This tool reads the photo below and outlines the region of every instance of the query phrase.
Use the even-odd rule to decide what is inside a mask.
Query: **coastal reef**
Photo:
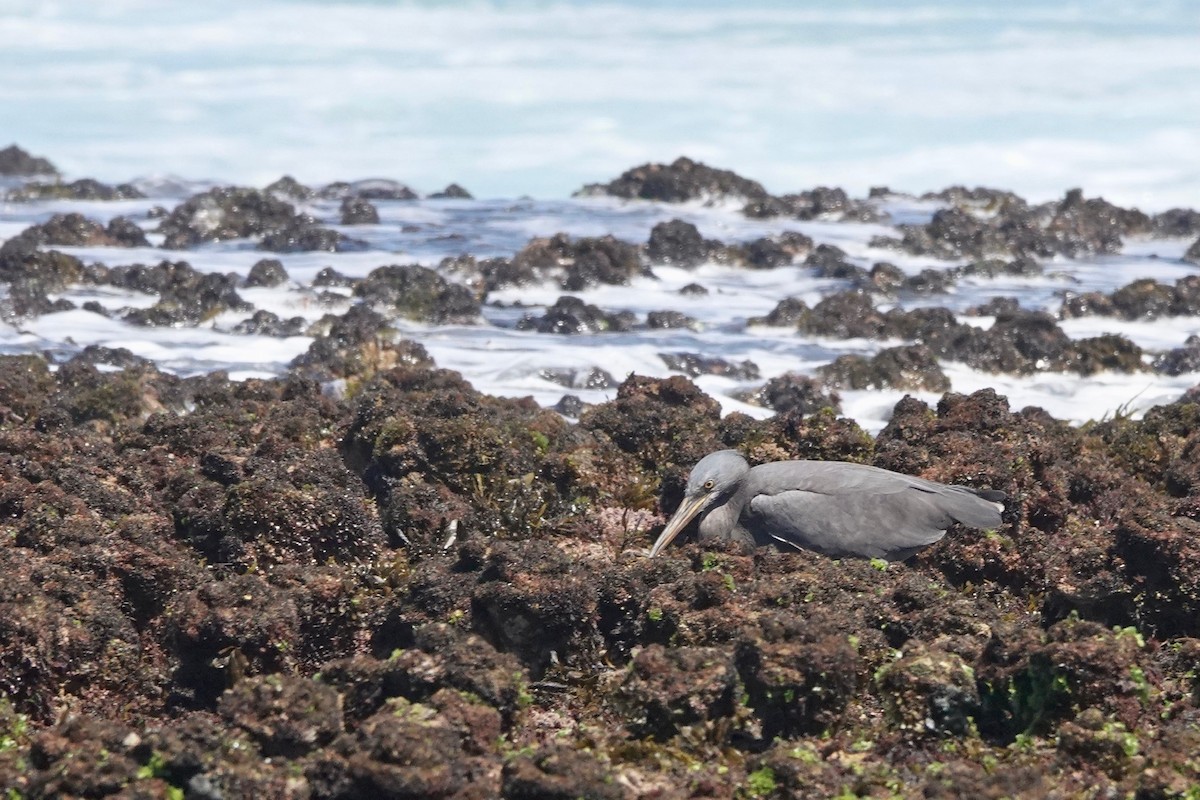
[[[1146,283],[1064,299],[1061,317],[999,303],[986,331],[936,307],[881,310],[875,296],[918,289],[838,266],[846,260],[796,236],[762,244],[706,242],[684,223],[658,228],[644,246],[608,237],[538,237],[511,258],[464,258],[438,269],[382,262],[360,280],[324,270],[309,291],[343,291],[318,323],[290,322],[245,299],[291,280],[280,262],[266,256],[249,277],[197,271],[173,253],[154,265],[101,266],[54,249],[71,241],[146,249],[127,225],[67,215],[39,223],[0,246],[5,312],[14,318],[50,313],[63,286],[124,287],[155,296],[154,304],[122,312],[137,326],[177,326],[235,310],[286,336],[302,327],[313,342],[278,378],[233,380],[221,371],[180,376],[120,346],[0,355],[0,788],[7,798],[782,798],[786,797],[1195,798],[1200,784],[1200,399],[1194,391],[1134,419],[1122,413],[1076,427],[989,390],[955,393],[938,361],[953,358],[1004,374],[1122,370],[1182,374],[1200,360],[1197,342],[1153,359],[1122,336],[1070,340],[1059,323],[1081,315],[1140,318],[1198,313],[1194,283]],[[532,400],[484,395],[390,323],[475,325],[491,288],[538,280],[564,292],[627,281],[664,262],[690,269],[715,255],[756,270],[755,258],[817,259],[847,285],[816,304],[785,298],[761,325],[827,337],[889,340],[875,357],[843,356],[817,371],[762,380],[756,364],[664,351],[671,378],[548,369],[547,378],[567,388],[611,386],[611,399],[559,413]],[[792,458],[851,461],[1006,493],[1003,523],[996,531],[954,529],[906,563],[829,559],[812,553],[684,543],[648,560],[647,549],[681,499],[691,465],[719,448],[737,448],[753,463]],[[896,252],[954,252],[975,270],[1036,270],[1035,259],[1107,248],[1130,230],[1200,236],[1196,218],[1139,215],[1072,195],[1043,207],[1013,197],[948,190],[945,202],[1001,207],[986,225],[951,216],[903,232]],[[275,253],[315,244],[331,252],[354,243],[280,197],[312,191],[292,181],[267,190],[212,189],[159,216],[159,234],[186,248],[255,235]],[[632,171],[590,191],[676,202],[722,194],[743,198],[747,214],[875,218],[878,207],[829,190],[773,198],[757,183],[686,160]],[[535,334],[615,336],[643,322],[563,293],[552,306],[513,321]],[[937,402],[903,398],[877,436],[840,414],[838,393],[883,385],[940,393]],[[407,202],[403,183],[378,182],[322,189],[349,226],[370,228],[374,203]],[[729,412],[691,379],[728,373],[763,384],[746,401],[776,411],[764,420]],[[56,181],[51,164],[0,150],[0,167]],[[689,324],[663,310],[658,327]]]

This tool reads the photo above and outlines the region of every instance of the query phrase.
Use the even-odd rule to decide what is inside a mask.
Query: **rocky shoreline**
[[[40,354],[0,356],[0,786],[12,797],[924,797],[1194,797],[1200,782],[1200,398],[1192,392],[1135,420],[1119,415],[1078,429],[990,392],[946,393],[934,408],[908,397],[876,437],[836,412],[836,390],[880,381],[940,391],[937,358],[973,359],[992,371],[1193,370],[1200,353],[1195,343],[1150,359],[1123,336],[1071,341],[1051,315],[1000,305],[992,329],[965,328],[943,309],[878,312],[870,296],[900,289],[887,267],[857,272],[832,250],[795,237],[733,245],[704,241],[685,224],[668,223],[642,245],[605,237],[536,239],[510,259],[461,259],[438,270],[389,265],[345,283],[360,302],[307,330],[315,342],[280,379],[232,381],[220,373],[181,379],[126,350],[91,347],[56,365]],[[609,402],[573,409],[577,424],[528,400],[488,397],[387,328],[393,315],[443,321],[472,319],[492,287],[552,280],[564,289],[625,280],[655,265],[726,257],[751,269],[808,259],[856,286],[813,306],[784,300],[766,323],[824,335],[918,341],[762,387],[772,418],[727,414],[687,378],[627,377]],[[839,459],[1006,491],[1010,499],[999,531],[954,531],[903,565],[685,544],[650,562],[644,551],[680,499],[688,468],[705,453],[734,446],[754,462],[788,458]],[[141,225],[55,217],[0,245],[8,314],[35,315],[55,308],[54,292],[79,282],[144,289],[160,299],[148,310],[96,309],[142,325],[180,325],[228,308],[256,311],[237,295],[244,282],[282,279],[268,256],[247,278],[199,273],[181,262],[99,268],[52,249],[76,242],[140,242]],[[1046,255],[1106,251],[1127,234],[1200,236],[1200,215],[1182,210],[1151,217],[1072,194],[1043,208],[995,193],[947,190],[953,208],[896,240],[900,250],[976,258],[967,269],[1033,270]],[[353,238],[284,208],[280,190],[212,190],[162,214],[160,231],[181,247],[228,237],[258,237],[266,250],[354,248]],[[873,207],[826,190],[774,198],[752,181],[686,161],[636,169],[596,192],[657,199],[742,195],[748,214],[865,216]],[[1146,317],[1200,313],[1200,285],[1190,279],[1064,299],[1062,313]],[[619,315],[565,299],[525,324],[545,333],[619,329]],[[343,193],[348,217],[370,219],[371,192],[400,192],[377,185]],[[0,163],[12,175],[31,158],[3,150]],[[689,362],[680,371],[747,367]]]

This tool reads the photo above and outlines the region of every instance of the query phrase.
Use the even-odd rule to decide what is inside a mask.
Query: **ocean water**
[[[682,153],[754,177],[775,194],[829,184],[863,195],[871,185],[918,193],[957,183],[999,186],[1044,201],[1073,186],[1146,211],[1195,204],[1200,177],[1200,7],[1194,0],[1010,0],[1001,4],[930,0],[899,4],[885,0],[749,0],[391,2],[109,0],[103,3],[8,0],[0,4],[0,136],[52,157],[66,172],[115,182],[158,173],[260,186],[287,172],[309,183],[377,176],[395,177],[429,193],[457,180],[478,197],[555,199],[645,161],[670,161]]]
[[[153,195],[148,201],[0,203],[0,240],[66,210],[104,221],[121,214],[143,221],[152,205],[171,206],[213,183],[262,186],[285,173],[311,184],[384,175],[431,193],[456,180],[481,200],[380,202],[381,224],[344,230],[371,245],[364,252],[284,254],[289,286],[240,292],[258,308],[312,320],[350,306],[316,304],[310,281],[326,265],[359,278],[384,263],[437,264],[445,255],[510,256],[536,235],[608,235],[642,243],[656,222],[682,217],[710,237],[733,243],[793,229],[842,248],[861,266],[885,259],[910,272],[953,264],[871,248],[872,236],[896,233],[889,224],[746,220],[733,205],[677,205],[570,197],[582,184],[609,180],[631,166],[685,154],[760,181],[776,193],[834,184],[862,197],[871,185],[916,192],[958,184],[1000,186],[1039,201],[1073,187],[1149,211],[1200,203],[1200,4],[1178,1],[973,4],[935,0],[899,6],[883,2],[492,2],[486,3],[288,2],[183,4],[114,0],[101,4],[8,1],[0,12],[0,135],[54,161],[69,179],[136,180]],[[423,343],[440,366],[459,370],[482,391],[554,404],[566,391],[596,403],[615,396],[615,389],[564,388],[541,377],[543,369],[606,369],[618,381],[631,373],[667,376],[663,353],[695,352],[758,365],[760,380],[696,379],[726,409],[767,416],[735,396],[787,371],[807,373],[845,352],[869,354],[892,343],[818,340],[746,323],[789,295],[813,302],[843,286],[798,266],[751,272],[710,264],[691,271],[656,266],[655,277],[573,293],[610,311],[680,310],[699,320],[699,329],[560,337],[515,330],[516,319],[562,294],[550,285],[491,293],[478,325],[436,326],[397,322],[402,333]],[[236,377],[278,375],[312,340],[232,334],[245,315],[227,315],[193,328],[139,328],[79,309],[0,324],[0,353],[44,351],[60,359],[91,343],[126,348],[182,375],[223,368]],[[899,297],[903,306],[938,304],[960,312],[996,296],[1017,296],[1025,307],[1057,311],[1063,291],[1111,290],[1143,276],[1170,282],[1196,270],[1180,260],[1187,240],[1137,240],[1116,255],[1051,263],[1042,277],[961,280],[949,295]],[[1200,381],[1200,374],[1011,377],[945,363],[955,392],[994,386],[1017,408],[1034,404],[1076,423],[1170,401]],[[237,240],[187,251],[60,248],[110,265],[183,259],[202,270],[245,274],[265,253]],[[1200,327],[1193,317],[1133,323],[1098,317],[1063,322],[1073,338],[1120,332],[1151,351],[1178,347]],[[904,392],[842,392],[844,412],[877,431]],[[115,309],[151,305],[154,297],[76,286],[62,296]],[[895,221],[922,222],[938,207],[932,202],[892,199],[882,206]],[[337,221],[337,204],[316,202],[303,209],[328,223]],[[706,297],[683,297],[677,290],[695,281],[711,290]]]

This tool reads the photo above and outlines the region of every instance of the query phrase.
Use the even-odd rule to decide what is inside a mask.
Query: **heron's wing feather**
[[[759,541],[784,540],[797,546],[833,555],[855,555],[863,557],[903,558],[941,538],[955,520],[971,527],[992,528],[1001,525],[1000,504],[983,498],[968,488],[941,484],[864,465],[836,462],[791,461],[762,465],[751,470],[752,492],[743,524]]]
[[[939,540],[954,520],[938,508],[928,495],[914,491],[910,494],[868,495],[829,495],[799,490],[793,490],[771,495],[758,495],[751,500],[742,524],[760,541],[770,540],[835,556],[903,558],[921,548]]]

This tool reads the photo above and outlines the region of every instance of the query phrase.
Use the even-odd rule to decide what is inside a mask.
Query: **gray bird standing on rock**
[[[994,529],[1001,524],[1003,492],[948,485],[861,464],[797,460],[768,463],[751,468],[737,451],[721,450],[702,458],[691,472],[683,501],[650,551],[650,558],[658,554],[699,514],[700,541],[741,540],[751,544],[810,550],[830,556],[903,560],[939,540],[954,521],[973,528]]]

